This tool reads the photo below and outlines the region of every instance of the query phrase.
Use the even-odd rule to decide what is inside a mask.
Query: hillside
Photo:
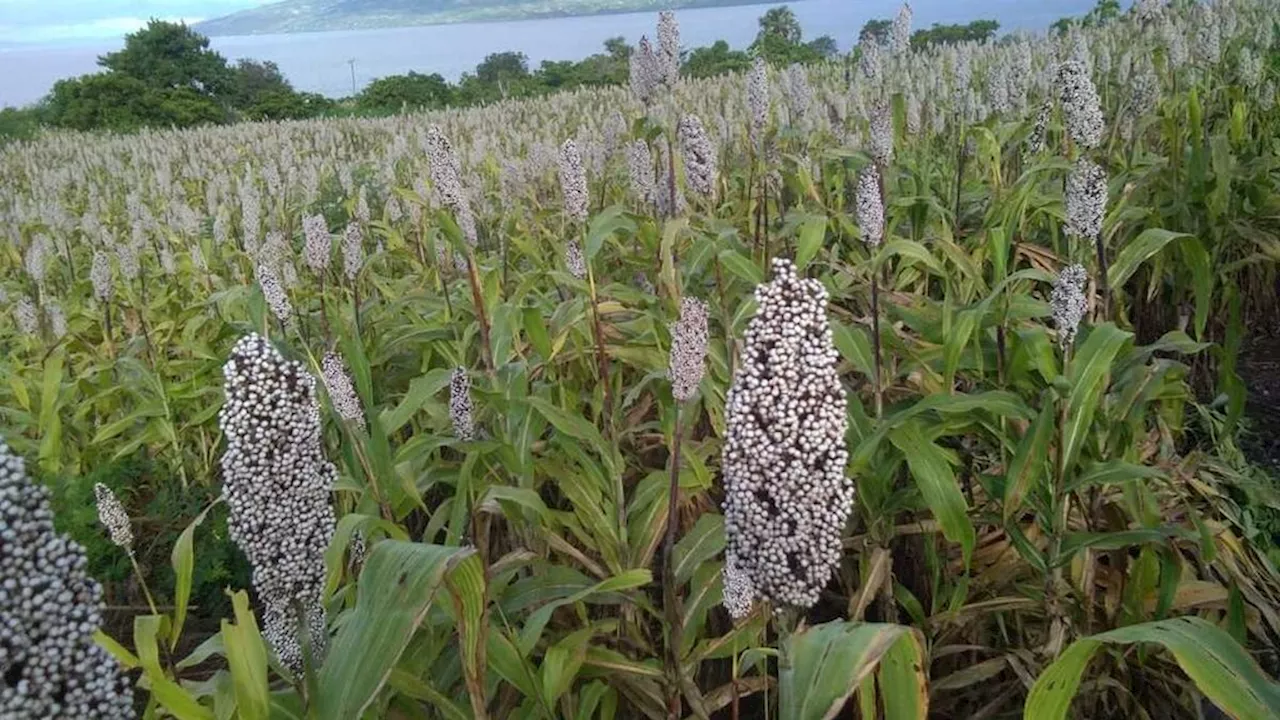
[[[479,21],[509,20],[697,7],[745,5],[764,0],[285,0],[202,22],[194,27],[206,35],[240,35],[380,28]]]

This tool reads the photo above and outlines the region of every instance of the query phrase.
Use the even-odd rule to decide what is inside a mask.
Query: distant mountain
[[[465,22],[509,20],[697,7],[747,5],[770,0],[284,0],[195,24],[195,29],[207,35],[241,35],[380,28]]]

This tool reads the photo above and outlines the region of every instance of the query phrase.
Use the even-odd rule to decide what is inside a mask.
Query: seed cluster
[[[855,194],[856,216],[865,243],[874,248],[880,245],[883,240],[885,219],[883,206],[879,188],[879,173],[874,166],[865,169],[859,176]]]
[[[314,377],[299,363],[286,360],[266,339],[253,333],[237,341],[224,368],[226,402],[219,415],[219,424],[228,444],[221,460],[230,535],[253,565],[253,584],[263,611],[263,635],[283,664],[297,672],[304,666],[300,632],[307,633],[310,650],[318,664],[327,642],[326,617],[322,600],[325,578],[324,553],[334,533],[335,519],[329,496],[337,475],[335,467],[324,458]]]
[[[1102,168],[1085,158],[1080,158],[1068,176],[1066,188],[1066,230],[1069,236],[1093,240],[1101,234],[1108,195],[1106,175]]]
[[[733,619],[739,620],[747,616],[751,611],[755,598],[755,591],[750,577],[732,562],[726,562],[722,570],[722,603]]]
[[[112,490],[101,483],[96,483],[94,487],[95,499],[100,522],[107,529],[112,543],[132,553],[133,535],[128,515]]]
[[[114,287],[112,281],[112,273],[109,258],[103,250],[97,250],[94,254],[90,271],[90,277],[96,299],[101,302],[106,302],[110,300],[114,292]]]
[[[344,268],[344,273],[349,281],[354,282],[358,276],[364,261],[363,234],[361,226],[356,222],[352,222],[347,225],[344,235],[342,249]]]
[[[304,217],[302,223],[304,238],[304,260],[308,267],[317,275],[323,275],[329,268],[331,261],[332,244],[328,226],[324,216],[319,214]]]
[[[647,203],[653,202],[655,189],[655,182],[652,156],[647,142],[642,139],[637,139],[628,145],[628,168],[633,191],[642,202]]]
[[[475,438],[475,429],[473,415],[473,407],[470,395],[470,380],[465,368],[459,367],[452,372],[450,383],[450,414],[455,436],[459,441],[470,442]]]
[[[134,717],[131,688],[114,659],[94,642],[93,634],[101,624],[101,588],[86,572],[87,561],[82,547],[55,531],[47,490],[28,479],[23,462],[0,439],[0,718],[7,720],[127,720]]]
[[[341,356],[334,352],[328,352],[322,360],[322,374],[326,388],[335,412],[343,419],[354,424],[362,431],[367,427],[362,407],[346,364]]]
[[[746,88],[746,96],[747,104],[750,115],[750,134],[753,141],[758,144],[762,141],[764,132],[768,119],[770,103],[767,67],[762,57],[757,56],[747,77]]]
[[[717,169],[717,162],[715,149],[700,119],[695,115],[686,115],[680,121],[678,129],[683,155],[687,181],[690,188],[695,192],[705,197],[712,197],[715,192]]]
[[[1085,268],[1081,265],[1076,264],[1067,267],[1062,270],[1053,287],[1050,300],[1053,321],[1059,332],[1059,344],[1065,349],[1073,344],[1080,323],[1086,311],[1087,305],[1085,294],[1088,278]]]
[[[674,12],[660,10],[657,29],[658,47],[657,57],[662,83],[669,87],[673,87],[679,79],[680,57],[680,31]]]
[[[1101,141],[1104,129],[1104,122],[1100,99],[1087,67],[1079,60],[1069,60],[1061,65],[1058,76],[1059,99],[1062,104],[1066,128],[1073,140],[1083,148],[1090,149],[1098,146]]]
[[[658,60],[647,37],[642,36],[630,57],[629,72],[630,88],[636,99],[647,106],[653,99],[656,90],[662,82],[663,73]]]
[[[559,158],[559,174],[564,200],[565,213],[570,218],[578,222],[585,222],[588,217],[589,200],[586,176],[578,146],[572,138],[563,142]]]
[[[757,313],[747,328],[741,363],[726,401],[726,442],[722,458],[727,542],[726,564],[740,569],[748,577],[756,596],[780,606],[812,607],[841,557],[841,536],[852,505],[854,486],[844,472],[848,456],[844,438],[847,429],[846,396],[836,372],[837,354],[826,314],[827,292],[819,281],[799,278],[792,262],[778,257],[773,263],[773,280],[756,288]]]
[[[694,297],[686,296],[682,298],[679,319],[671,329],[672,343],[670,352],[668,376],[672,384],[673,397],[681,403],[692,398],[705,372],[705,361],[708,339],[708,311],[706,303]]]

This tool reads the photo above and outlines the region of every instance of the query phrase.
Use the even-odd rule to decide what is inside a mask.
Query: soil
[[[1271,334],[1254,338],[1242,352],[1239,364],[1239,373],[1248,388],[1248,400],[1246,414],[1249,420],[1249,427],[1242,440],[1243,449],[1253,462],[1268,469],[1274,477],[1280,478],[1280,334]]]

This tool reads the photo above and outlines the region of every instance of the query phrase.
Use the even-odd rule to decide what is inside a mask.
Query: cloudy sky
[[[25,43],[45,43],[54,41],[117,37],[143,26],[149,17],[194,22],[262,4],[269,0],[0,0],[0,44]]]

